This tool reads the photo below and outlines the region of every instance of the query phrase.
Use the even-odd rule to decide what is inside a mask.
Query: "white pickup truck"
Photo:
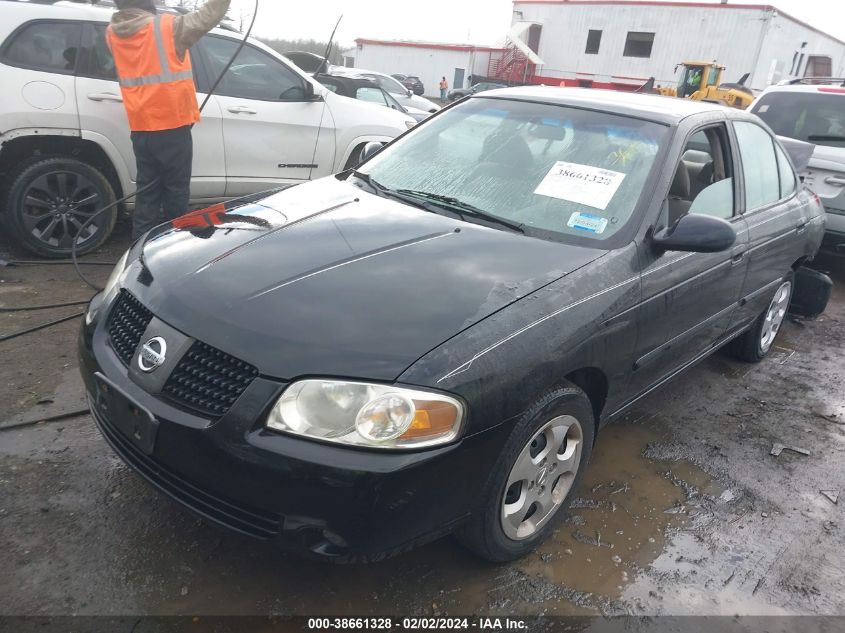
[[[0,221],[28,250],[46,257],[66,257],[77,239],[80,254],[96,249],[111,233],[118,211],[98,217],[80,236],[80,227],[100,208],[135,191],[136,168],[127,123],[112,58],[103,36],[113,10],[71,2],[37,3],[3,2],[3,19],[0,23],[0,182]],[[201,121],[194,129],[194,160],[191,193],[193,204],[210,203],[325,176],[352,166],[366,143],[390,141],[416,124],[414,119],[400,112],[336,95],[259,41],[249,40],[207,104]],[[200,103],[237,48],[243,35],[218,27],[191,50]]]

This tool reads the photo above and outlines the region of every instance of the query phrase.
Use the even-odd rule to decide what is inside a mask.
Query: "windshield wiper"
[[[351,174],[368,185],[377,193],[381,193],[387,191],[387,188],[383,185],[374,180],[369,174],[364,173],[357,170],[352,170]]]
[[[821,142],[825,141],[836,142],[845,142],[845,136],[835,135],[812,135],[808,136],[808,140]]]
[[[489,213],[453,197],[429,192],[404,189],[400,189],[393,192],[403,195],[422,199],[433,203],[439,206],[455,212],[462,218],[469,217],[500,225],[520,233],[524,233],[524,225],[519,223],[513,222]]]

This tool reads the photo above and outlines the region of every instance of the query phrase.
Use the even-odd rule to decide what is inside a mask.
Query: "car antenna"
[[[335,35],[338,28],[343,18],[343,14],[341,14],[333,30],[328,42],[324,56],[324,59],[322,64],[318,70],[318,73],[328,73],[329,59],[329,55],[331,54],[334,42]]]

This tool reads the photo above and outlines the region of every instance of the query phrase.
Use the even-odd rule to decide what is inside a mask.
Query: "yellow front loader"
[[[722,77],[725,67],[719,65],[715,62],[685,62],[678,65],[675,70],[683,69],[677,87],[655,87],[653,77],[638,91],[658,93],[662,95],[724,104],[739,109],[747,109],[755,98],[752,91],[744,85],[750,74],[745,74],[738,83],[721,83]]]

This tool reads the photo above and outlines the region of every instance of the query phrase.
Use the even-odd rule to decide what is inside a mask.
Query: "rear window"
[[[837,147],[845,147],[845,94],[825,94],[821,92],[774,92],[763,96],[755,106],[752,111],[763,119],[777,135],[788,137],[816,144]]]
[[[37,22],[26,25],[15,34],[3,49],[2,60],[8,64],[45,71],[71,74],[75,70],[79,51],[81,34],[81,24],[69,22]]]

